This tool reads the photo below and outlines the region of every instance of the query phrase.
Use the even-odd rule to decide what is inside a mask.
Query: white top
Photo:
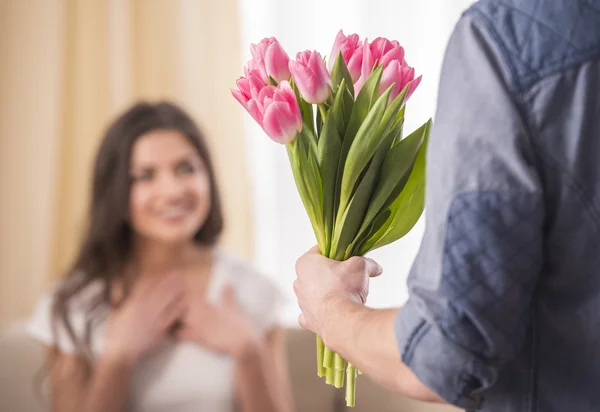
[[[234,411],[233,364],[229,357],[217,354],[190,342],[185,342],[168,339],[158,348],[137,363],[135,367],[131,384],[130,403],[129,412],[227,412]],[[279,323],[279,318],[282,296],[272,282],[254,270],[245,263],[219,251],[208,286],[207,295],[209,301],[215,302],[221,295],[222,288],[228,284],[232,285],[239,303],[259,329],[265,332]],[[41,301],[28,322],[27,328],[30,335],[48,345],[57,344],[61,351],[73,353],[75,349],[69,340],[64,330],[59,330],[56,343],[51,330],[51,307],[52,293],[48,293]],[[75,301],[71,311],[73,328],[78,337],[83,336],[85,322],[81,303],[85,304],[99,290],[100,284],[91,284]],[[91,346],[94,356],[101,352],[104,339],[104,325],[101,321],[91,332]]]

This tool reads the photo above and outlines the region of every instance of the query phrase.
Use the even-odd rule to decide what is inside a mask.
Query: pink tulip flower
[[[289,80],[290,76],[289,65],[289,57],[279,42],[274,37],[262,39],[258,44],[251,44],[251,52],[253,59],[248,64],[248,70],[259,70],[261,77],[265,83],[268,83],[268,76],[272,77],[278,83],[285,80]]]
[[[415,69],[407,65],[408,64],[403,65],[397,60],[393,60],[384,68],[379,87],[378,95],[383,94],[393,83],[394,85],[390,94],[390,101],[394,99],[406,86],[408,84],[409,86],[404,100],[408,100],[416,88],[420,83],[422,75],[415,79]]]
[[[331,76],[320,54],[315,51],[305,51],[297,54],[296,61],[290,61],[289,68],[295,83],[303,99],[307,102],[313,104],[320,104],[326,101],[331,94],[332,81]]]
[[[336,59],[341,51],[342,56],[354,83],[357,81],[361,74],[361,70],[363,54],[362,49],[362,43],[357,34],[353,34],[345,36],[342,30],[340,30],[337,35],[328,60],[329,69],[331,72]]]
[[[295,93],[287,81],[281,81],[278,86],[264,85],[258,71],[251,71],[248,78],[240,78],[237,82],[238,90],[232,89],[232,94],[257,122],[269,137],[278,143],[285,144],[292,142],[302,129],[302,117]]]
[[[415,70],[406,62],[404,50],[397,41],[393,41],[383,38],[377,38],[371,44],[365,39],[362,49],[362,61],[361,74],[355,85],[355,94],[359,92],[371,73],[375,64],[379,65],[383,64],[384,69],[378,92],[379,96],[393,84],[394,86],[390,95],[390,102],[408,85],[405,101],[410,97],[421,81],[422,76],[415,78]]]

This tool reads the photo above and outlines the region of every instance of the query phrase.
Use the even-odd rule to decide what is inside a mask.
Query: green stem
[[[335,388],[342,388],[344,385],[345,369],[340,369],[342,370],[335,370],[334,385]]]
[[[334,353],[334,358],[335,381],[334,386],[337,388],[342,388],[344,385],[344,379],[346,362],[338,353]]]
[[[318,107],[319,110],[321,115],[321,119],[324,125],[327,115],[327,110],[324,104],[319,104]]]
[[[346,397],[346,405],[349,407],[355,407],[355,400],[356,380],[356,376],[357,376],[355,367],[349,362],[346,370],[347,374]]]
[[[339,370],[344,370],[346,365],[345,366],[345,361],[342,357],[342,356],[337,353],[334,352],[334,369]]]
[[[324,366],[323,367],[324,349],[325,349],[324,344],[320,336],[316,335],[317,358],[317,375],[320,377],[324,377],[326,374],[326,370]]]
[[[335,369],[333,368],[327,368],[326,371],[326,383],[330,385],[333,385],[335,382]]]
[[[328,369],[334,369],[334,352],[329,349],[330,348],[325,347],[324,351],[323,366]]]

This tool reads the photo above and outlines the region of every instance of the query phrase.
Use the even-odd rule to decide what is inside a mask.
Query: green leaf
[[[306,102],[300,98],[299,105],[301,112],[303,123],[303,129],[305,129],[312,135],[313,141],[317,139],[318,135],[315,135],[314,117],[312,104]]]
[[[389,207],[392,212],[389,222],[389,229],[377,238],[373,237],[374,243],[367,250],[366,245],[361,252],[366,253],[371,250],[387,245],[405,236],[414,226],[420,217],[423,211],[425,202],[426,155],[429,135],[427,135],[419,151],[414,165],[406,185],[400,194]]]
[[[390,206],[398,197],[406,185],[411,174],[415,163],[416,162],[416,158],[412,160],[412,161],[407,171],[398,182],[397,184],[380,210],[384,210]]]
[[[316,157],[318,145],[314,144],[310,136],[303,130],[297,137],[295,141],[297,149],[296,154],[301,178],[302,178],[314,210],[316,223],[321,227],[322,214],[321,211],[321,198],[322,184],[317,162]]]
[[[336,59],[333,66],[331,74],[334,92],[338,92],[342,80],[345,80],[346,86],[349,90],[353,98],[354,92],[353,82],[351,76],[344,60],[340,51],[337,56],[330,56]]]
[[[322,116],[320,110],[317,110],[316,115],[316,125],[317,135],[318,135],[317,139],[321,136],[323,127],[323,121]]]
[[[317,221],[317,216],[313,202],[313,199],[304,180],[302,169],[302,163],[307,163],[308,160],[301,162],[301,159],[304,155],[300,147],[301,142],[297,139],[286,145],[288,155],[293,174],[297,189],[312,226],[320,248],[322,250],[324,239]]]
[[[344,135],[346,128],[344,108],[346,101],[346,96],[348,92],[346,86],[346,79],[342,79],[337,92],[333,94],[334,100],[330,109],[328,113],[328,117],[327,122],[329,119],[329,117],[333,116],[337,132],[340,139],[340,149],[337,151],[341,150],[342,135]],[[336,168],[337,166],[337,161],[340,156],[336,156]]]
[[[375,68],[361,89],[356,98],[344,138],[344,141],[349,140],[349,145],[351,145],[354,137],[363,123],[377,99],[377,94],[383,70],[383,66]]]
[[[391,85],[379,98],[357,133],[353,145],[350,147],[344,168],[341,185],[340,203],[339,207],[343,210],[357,183],[358,178],[377,149],[381,140],[389,131],[396,119],[404,100],[404,93],[400,93],[388,107],[389,97],[392,89]]]
[[[354,103],[354,98],[351,91],[350,91],[347,86],[343,92],[344,94],[343,106],[344,122],[344,132],[339,134],[343,139],[346,133],[346,129],[349,124],[355,102]]]
[[[336,223],[334,234],[332,240],[331,248],[329,258],[341,261],[345,259],[345,253],[348,247],[352,245],[359,228],[362,221],[362,217],[368,204],[370,194],[366,185],[363,188],[358,190],[341,216]],[[366,174],[370,179],[374,178],[374,174]]]
[[[334,100],[331,107],[328,109],[327,114],[319,140],[324,138],[324,134],[328,133],[328,137],[333,129],[335,130],[340,144],[341,146],[341,140],[340,131],[344,131],[344,115],[343,111],[344,107],[344,93],[334,93]],[[345,79],[342,79],[340,87],[345,88]],[[321,152],[321,147],[325,146],[319,141],[319,152]],[[327,139],[325,143],[330,142]]]
[[[344,109],[345,119],[348,118],[345,122],[346,126],[346,130],[342,139],[342,147],[339,158],[336,176],[336,185],[334,209],[337,211],[339,206],[341,193],[341,185],[343,173],[347,155],[354,140],[357,131],[369,113],[374,102],[377,94],[383,70],[383,65],[373,71],[361,89],[355,101],[350,102],[347,95],[345,96],[344,103]]]
[[[337,212],[343,211],[336,220],[334,233],[331,246],[330,257],[336,260],[344,260],[347,248],[355,242],[355,239],[362,224],[363,218],[367,210],[374,186],[375,180],[378,173],[376,160],[382,161],[374,158],[349,203],[345,209],[341,209]]]
[[[379,216],[374,220],[371,226],[374,230],[369,230],[368,234],[360,245],[358,245],[358,255],[363,256],[370,251],[373,250],[374,245],[390,230],[392,224],[393,216],[390,209],[386,209],[380,216],[386,220],[378,227],[380,228],[375,229],[375,222],[379,222]]]
[[[391,211],[388,208],[373,220],[373,222],[369,226],[367,230],[360,234],[350,246],[346,250],[345,259],[346,259],[352,256],[362,256],[361,250],[363,249],[363,244],[373,237],[377,232],[385,233],[389,228],[387,224],[388,219],[391,215]]]
[[[343,170],[341,185],[341,199],[348,200],[357,182],[357,179],[373,155],[379,141],[376,137],[376,133],[379,128],[383,118],[389,96],[389,91],[379,98],[365,119],[353,140],[353,143],[349,149]]]
[[[308,190],[313,200],[316,216],[315,216],[320,228],[322,227],[323,194],[323,184],[321,175],[319,169],[317,158],[317,154],[312,150],[308,150],[307,159],[308,168],[304,168],[305,172],[303,175]]]
[[[360,229],[363,225],[363,219],[369,207],[374,189],[384,160],[394,138],[393,134],[388,134],[380,144],[367,167],[365,172],[360,182],[347,207],[343,209],[341,203],[338,212],[343,214],[336,219],[330,255],[333,259],[341,260],[346,258],[346,253],[360,238]]]
[[[405,107],[404,105],[398,114],[395,122],[393,126],[392,127],[391,133],[394,133],[396,137],[395,138],[393,143],[392,146],[394,146],[402,140],[403,136],[404,115],[405,111]]]
[[[290,85],[294,91],[298,102],[303,122],[303,131],[307,131],[309,135],[312,139],[316,143],[318,136],[318,131],[315,135],[315,118],[313,110],[313,105],[307,102],[301,97],[296,85],[292,78],[290,81]]]
[[[413,170],[413,165],[411,165],[411,171],[403,177],[394,190],[380,213],[367,228],[368,229],[362,231],[361,236],[366,232],[370,233],[363,238],[367,239],[360,242],[362,243],[358,248],[361,256],[371,249],[380,238],[384,235],[392,228],[394,223],[393,220],[394,214],[393,216],[390,208],[393,202],[397,200],[405,187]],[[380,224],[376,230],[373,230],[373,226],[378,222],[382,215],[386,216],[386,222]]]
[[[328,257],[331,242],[331,238],[333,231],[333,225],[335,220],[334,207],[336,178],[338,159],[342,144],[339,133],[340,123],[343,123],[343,93],[337,93],[332,106],[329,111],[318,142],[318,162],[323,184],[323,230],[326,238],[324,255]],[[341,86],[344,87],[345,79],[342,79]]]
[[[380,178],[376,188],[363,223],[363,229],[383,210],[387,207],[386,203],[398,185],[403,179],[407,180],[420,148],[429,131],[430,121],[429,121],[390,149],[386,156],[381,169]]]
[[[403,193],[399,199],[401,199],[399,206],[390,228],[385,234],[370,250],[376,249],[394,242],[405,236],[414,226],[422,214],[424,209],[425,197],[425,183],[418,184]]]

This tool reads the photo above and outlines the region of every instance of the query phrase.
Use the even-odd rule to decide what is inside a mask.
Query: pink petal
[[[233,96],[241,105],[245,107],[249,99],[246,98],[243,94],[243,93],[238,90],[234,89],[230,89],[231,92]]]
[[[331,76],[323,60],[321,55],[317,52],[313,52],[310,58],[308,67],[312,74],[313,74],[320,84],[325,83],[330,85],[332,84],[331,80]]]
[[[289,58],[287,54],[279,42],[275,41],[269,47],[266,52],[265,58],[266,72],[278,82],[289,79],[290,73],[288,68]]]
[[[373,69],[374,59],[370,49],[370,46],[366,38],[363,47],[363,57],[361,75],[364,79],[363,80],[363,84],[369,76]]]
[[[314,72],[312,72],[311,68],[296,62],[291,61],[289,67],[296,85],[303,99],[307,102],[314,104],[322,103],[318,99],[317,89],[319,88],[319,80]]]
[[[259,93],[257,99],[257,100],[261,102],[268,98],[272,98],[275,93],[277,89],[275,86],[267,86],[263,88],[262,88]]]
[[[291,142],[296,137],[297,131],[297,123],[295,117],[289,108],[288,105],[282,102],[277,102],[273,101],[265,110],[263,122],[263,128],[269,137],[278,142],[284,144]]]
[[[404,84],[406,84],[414,79],[415,75],[415,69],[409,66],[403,64],[402,68],[403,80]]]
[[[312,52],[308,50],[305,51],[297,53],[296,58],[296,62],[304,66],[308,66],[310,58],[312,54]]]
[[[262,126],[262,116],[254,98],[249,100],[244,97],[242,93],[237,90],[233,89],[231,91],[234,97],[248,112],[254,119],[258,124]]]
[[[310,83],[310,75],[309,71],[306,66],[298,61],[290,61],[289,68],[296,86],[299,90],[302,97],[306,99],[305,93],[307,94]]]
[[[394,99],[399,93],[402,89],[404,85],[403,82],[403,78],[402,67],[398,61],[394,59],[383,71],[378,91],[378,95],[383,94],[393,83],[394,85],[389,97],[390,101]]]
[[[256,98],[259,94],[261,90],[268,86],[263,80],[258,72],[254,71],[249,74],[248,79],[250,94],[251,96]]]
[[[422,79],[422,74],[415,79],[411,81],[408,88],[407,93],[405,100],[407,100],[411,97],[413,93],[416,89],[420,83]]]
[[[340,50],[342,50],[344,44],[346,40],[346,37],[341,29],[337,34],[330,54],[328,60],[328,64],[329,70],[332,70],[335,62],[339,54]]]
[[[399,63],[403,63],[405,53],[404,49],[400,46],[391,49],[386,53],[382,57],[380,63],[385,65],[383,67],[387,67],[390,62],[394,60],[401,62]]]
[[[354,52],[347,63],[347,67],[349,71],[352,78],[353,82],[357,81],[361,74],[362,63],[363,59],[363,54],[360,48]]]
[[[370,50],[374,58],[375,59],[379,59],[386,53],[388,49],[390,49],[391,44],[388,40],[384,38],[378,37],[372,42],[370,46]]]
[[[251,97],[249,80],[244,77],[240,77],[236,82],[236,84],[239,90],[244,96],[247,100]]]
[[[359,34],[352,34],[348,36],[346,40],[347,44],[348,55],[353,54],[356,49],[361,47],[363,45],[362,44],[358,35]]]
[[[278,94],[283,97],[287,103],[292,113],[297,119],[297,129],[299,133],[302,129],[302,117],[298,101],[295,93],[288,82],[285,81],[280,83],[279,88],[280,89]]]
[[[249,100],[247,105],[246,108],[249,113],[260,126],[262,127],[263,123],[263,116],[255,100],[251,99],[252,100]]]
[[[357,95],[359,94],[367,79],[367,78],[361,75],[354,85],[355,96],[359,96]]]

